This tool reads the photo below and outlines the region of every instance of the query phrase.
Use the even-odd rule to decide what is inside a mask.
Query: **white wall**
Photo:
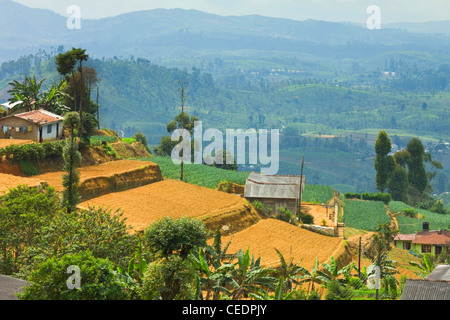
[[[56,132],[57,126],[56,122],[51,124],[42,126],[42,137],[44,141],[46,140],[55,139],[57,136]],[[58,135],[59,138],[62,134],[62,126],[63,126],[62,122],[59,122]],[[50,133],[49,134],[47,130],[50,125],[52,128]]]

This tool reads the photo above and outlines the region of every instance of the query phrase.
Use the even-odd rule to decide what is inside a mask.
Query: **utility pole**
[[[362,252],[361,243],[361,237],[359,237],[359,246],[358,263],[358,278],[361,278],[361,250]]]
[[[185,113],[184,112],[184,105],[185,97],[184,90],[184,86],[182,83],[181,90],[181,114]],[[183,157],[184,157],[183,150],[181,150],[181,167],[180,180],[183,181],[184,166]],[[182,125],[183,127],[183,124]]]
[[[97,95],[96,99],[97,107],[97,115],[98,125],[98,129],[100,129],[99,111],[99,88],[97,85]]]
[[[304,155],[302,159],[301,171],[300,180],[299,197],[298,214],[298,220],[300,220],[301,208],[302,193],[303,177],[304,158]]]

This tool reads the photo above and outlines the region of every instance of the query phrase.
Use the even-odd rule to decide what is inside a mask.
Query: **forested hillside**
[[[260,76],[255,81],[255,75],[247,72],[237,72],[221,77],[194,67],[188,71],[156,65],[147,59],[133,58],[90,59],[88,64],[96,69],[100,78],[99,89],[100,118],[101,126],[111,128],[128,137],[140,130],[147,135],[150,145],[157,145],[163,134],[167,134],[166,125],[180,110],[180,81],[186,84],[186,111],[203,121],[204,128],[244,128],[281,129],[280,173],[298,174],[300,158],[305,155],[306,166],[305,172],[310,182],[334,185],[344,191],[365,190],[374,190],[373,143],[380,128],[386,128],[398,149],[404,147],[411,136],[418,136],[434,148],[439,140],[448,141],[450,135],[448,123],[443,119],[448,119],[450,95],[446,81],[448,65],[443,65],[429,72],[417,73],[422,77],[432,77],[434,73],[443,80],[437,83],[442,87],[433,89],[425,88],[396,91],[396,82],[381,78],[372,80],[377,86],[356,87],[353,81],[340,81],[336,79],[318,79],[314,77],[299,77],[284,78],[280,75],[275,82],[275,75]],[[6,86],[12,79],[23,80],[24,75],[33,74],[42,79],[59,79],[52,54],[42,52],[3,63],[0,68],[1,99],[7,100]],[[435,181],[448,179],[448,149],[432,150],[435,158],[443,163],[444,169]],[[446,191],[447,182],[437,190],[441,192]],[[96,100],[96,90],[92,90],[92,99]],[[392,67],[401,68],[392,61]]]

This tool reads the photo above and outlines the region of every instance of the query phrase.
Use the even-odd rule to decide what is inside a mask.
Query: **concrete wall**
[[[47,125],[43,125],[42,128],[42,132],[43,140],[50,140],[58,138],[56,137],[61,137],[62,133],[62,129],[63,125],[61,121],[58,126],[56,123],[52,123]],[[51,132],[49,134],[48,131],[49,126],[51,128]],[[58,128],[58,133],[57,130],[57,126]]]

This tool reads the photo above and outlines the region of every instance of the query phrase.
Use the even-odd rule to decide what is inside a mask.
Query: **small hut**
[[[244,196],[249,202],[258,201],[264,204],[265,207],[270,207],[274,209],[281,207],[288,209],[291,213],[295,214],[297,213],[300,196],[300,184],[301,186],[301,192],[303,192],[305,183],[305,176],[281,175],[264,175],[252,172],[246,180]]]

